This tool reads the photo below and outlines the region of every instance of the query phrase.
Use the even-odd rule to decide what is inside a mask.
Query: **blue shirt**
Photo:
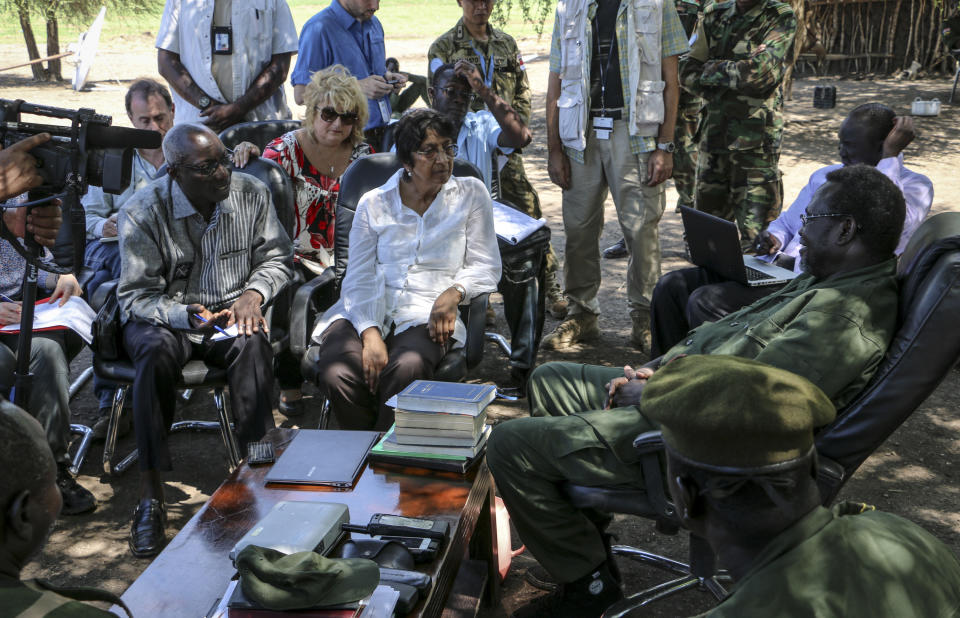
[[[464,118],[457,140],[459,150],[458,157],[472,163],[480,169],[485,184],[489,193],[494,172],[499,172],[499,167],[494,171],[493,153],[497,151],[506,155],[511,154],[514,149],[498,146],[497,142],[502,130],[493,114],[485,109],[479,112],[469,112]]]
[[[296,64],[291,75],[291,84],[296,85],[307,85],[313,73],[335,64],[344,65],[359,81],[374,74],[383,76],[386,72],[385,57],[384,30],[375,16],[364,22],[357,21],[339,4],[338,0],[333,0],[330,5],[307,21],[301,32]],[[388,95],[381,100],[368,100],[369,121],[365,129],[380,127],[389,122],[391,113]],[[380,101],[385,104],[386,116],[381,113]]]

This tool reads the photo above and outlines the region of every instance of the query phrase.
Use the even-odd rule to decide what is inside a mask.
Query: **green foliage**
[[[25,8],[32,16],[44,18],[54,17],[58,20],[73,25],[87,27],[103,5],[107,6],[108,14],[121,15],[134,15],[146,12],[155,13],[163,9],[163,0],[0,0],[0,12],[10,15],[17,15],[21,9]]]
[[[495,4],[492,16],[494,23],[501,27],[509,21],[510,15],[514,8],[519,8],[524,23],[531,25],[534,29],[538,37],[542,36],[545,24],[555,10],[555,2],[550,0],[500,0]]]

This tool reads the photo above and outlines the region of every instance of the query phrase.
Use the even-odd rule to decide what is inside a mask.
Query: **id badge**
[[[608,140],[613,128],[613,118],[602,116],[592,118],[592,123],[597,139]]]
[[[385,123],[389,122],[391,118],[391,113],[387,98],[380,98],[378,102],[381,117]]]
[[[212,50],[213,54],[222,55],[232,55],[232,26],[213,26],[211,30],[212,36]]]

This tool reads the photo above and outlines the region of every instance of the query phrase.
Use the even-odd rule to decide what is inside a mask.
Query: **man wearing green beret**
[[[706,540],[736,581],[729,597],[704,615],[710,618],[735,618],[769,616],[816,616],[820,617],[883,616],[903,618],[960,615],[960,562],[948,547],[914,523],[863,504],[845,502],[828,509],[820,505],[813,429],[833,421],[835,410],[827,395],[805,378],[758,362],[735,357],[696,355],[678,359],[652,376],[643,394],[643,414],[661,427],[667,455],[667,477],[671,494],[685,528]]]
[[[838,409],[853,399],[876,371],[895,332],[898,296],[894,253],[903,224],[906,209],[902,193],[888,178],[871,166],[851,165],[830,173],[807,207],[800,233],[805,272],[778,292],[720,320],[702,325],[666,353],[638,370],[553,362],[535,369],[527,386],[532,418],[515,419],[497,426],[488,442],[487,461],[519,535],[536,559],[562,585],[560,592],[518,612],[517,616],[597,616],[621,595],[603,533],[610,515],[578,510],[566,499],[559,486],[566,481],[584,485],[641,485],[638,458],[631,444],[637,435],[657,427],[642,411],[641,398],[647,379],[662,366],[682,356],[697,354],[726,355],[752,359],[801,375],[818,386]]]

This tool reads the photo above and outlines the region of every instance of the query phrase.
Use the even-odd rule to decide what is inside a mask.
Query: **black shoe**
[[[531,585],[539,589],[552,592],[558,590],[559,584],[541,564],[535,564],[527,569],[524,575],[525,581]]]
[[[69,466],[65,464],[58,464],[56,483],[61,494],[63,503],[61,514],[66,515],[75,515],[93,511],[96,507],[96,500],[91,492],[79,484],[69,471]]]
[[[278,406],[278,410],[287,417],[296,417],[301,416],[304,412],[304,398],[291,401],[279,401]]]
[[[131,551],[135,557],[152,557],[160,552],[166,541],[165,534],[166,516],[164,504],[155,498],[145,502],[140,502],[136,508],[134,515],[128,542]]]
[[[96,441],[105,440],[107,436],[111,411],[111,407],[107,406],[99,409],[98,418],[92,428],[93,432],[92,439]],[[118,432],[117,437],[121,438],[129,434],[132,427],[132,411],[125,409],[121,412],[119,420]]]
[[[623,593],[614,579],[606,562],[604,562],[594,571],[573,582],[561,586],[557,591],[541,597],[519,608],[512,614],[512,618],[587,618],[600,617],[609,606],[623,598]]]
[[[620,259],[628,256],[629,255],[624,238],[622,237],[616,244],[604,250],[602,253],[603,258],[608,259]]]

